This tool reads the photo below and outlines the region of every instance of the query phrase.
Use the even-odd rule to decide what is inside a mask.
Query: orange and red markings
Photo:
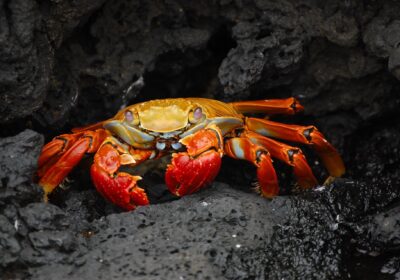
[[[214,128],[200,130],[192,135],[188,136],[180,141],[187,147],[187,152],[184,152],[173,154],[172,162],[168,167],[165,176],[165,180],[168,187],[171,192],[179,196],[190,194],[198,190],[204,186],[212,182],[218,173],[221,165],[221,155],[219,151],[222,140],[218,130],[214,130]]]
[[[86,152],[90,144],[90,138],[81,138],[73,144],[71,148],[66,151],[57,161],[56,163],[49,168],[42,177],[39,182],[39,183],[43,188],[46,194],[50,193],[55,187],[59,185],[75,166],[79,163]]]
[[[278,179],[270,157],[268,155],[264,154],[260,157],[259,165],[257,169],[257,176],[260,187],[261,194],[265,197],[270,198],[277,196],[279,193],[279,188]]]
[[[253,132],[245,132],[243,136],[247,137],[254,143],[262,146],[266,148],[270,153],[272,158],[275,158],[293,167],[293,171],[296,177],[298,184],[303,188],[310,188],[318,185],[318,182],[313,174],[312,170],[308,164],[304,155],[300,149],[274,140],[263,136]]]
[[[127,173],[121,172],[117,172],[121,165],[121,155],[117,148],[110,143],[106,143],[96,152],[94,163],[91,168],[91,176],[94,184],[99,192],[107,199],[113,203],[126,210],[133,210],[139,205],[146,205],[150,203],[145,192],[143,189],[137,186],[137,181],[142,178],[138,176],[133,176]]]
[[[337,151],[314,126],[307,126],[289,125],[256,118],[248,118],[246,123],[249,130],[250,130],[268,137],[272,137],[285,140],[311,145],[319,155],[328,171],[331,176],[338,177],[342,176],[345,172],[345,169],[343,161],[341,157]]]
[[[225,148],[225,153],[229,156],[238,159],[243,159],[248,161],[254,164],[257,168],[257,176],[260,187],[261,194],[265,197],[273,197],[279,194],[279,188],[277,176],[274,168],[269,154],[266,148],[260,145],[254,144],[250,139],[246,138],[233,138],[226,141]]]
[[[178,196],[186,195],[195,192],[204,186],[212,182],[218,173],[221,165],[221,158],[219,153],[214,150],[209,150],[194,158],[183,152],[182,153],[174,154],[171,163],[168,167],[165,176],[166,183],[170,191]]]
[[[108,172],[109,175],[113,174],[119,169],[120,165],[120,155],[118,151],[110,144],[107,143],[100,148],[96,154],[94,160],[95,164],[102,168],[104,171]]]
[[[218,151],[220,145],[220,141],[218,138],[217,133],[210,129],[204,129],[199,131],[192,135],[186,137],[181,140],[181,143],[186,146],[187,150],[187,153],[191,156],[199,155],[200,154],[212,148],[214,148]]]
[[[129,211],[135,209],[139,205],[146,205],[150,203],[144,190],[136,185],[136,182],[141,179],[139,176],[133,176],[129,174],[123,172],[119,173],[114,177],[112,177],[104,170],[97,164],[93,164],[91,168],[91,176],[94,184],[99,192],[107,199],[116,205],[124,209]]]
[[[243,101],[235,102],[231,103],[235,109],[242,113],[265,113],[270,115],[277,114],[286,114],[291,115],[303,111],[304,107],[294,98],[288,98],[286,99],[279,99],[263,100],[247,101]]]

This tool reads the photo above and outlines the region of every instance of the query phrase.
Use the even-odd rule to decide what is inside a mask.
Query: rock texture
[[[344,279],[354,277],[365,278],[365,270],[353,266],[360,255],[376,258],[383,263],[379,271],[373,271],[375,276],[398,273],[398,258],[387,256],[399,249],[399,226],[398,207],[390,206],[400,198],[397,177],[393,179],[382,173],[381,180],[360,183],[347,179],[339,179],[332,185],[295,196],[282,196],[270,201],[263,199],[255,193],[236,189],[222,183],[216,183],[208,189],[182,199],[140,208],[133,212],[101,215],[93,211],[94,200],[100,199],[94,190],[82,191],[72,191],[59,206],[42,202],[38,188],[27,179],[3,186],[1,190],[2,200],[0,220],[2,227],[0,234],[2,272],[9,278],[20,278],[45,279],[52,278],[91,279],[135,277],[141,279],[173,278],[206,279],[246,279],[250,278],[285,279],[311,278],[316,279]],[[34,170],[41,137],[29,130],[14,137],[6,138],[0,144],[3,148],[4,162],[12,155],[25,154],[26,159],[14,168],[12,164],[2,166],[2,178],[29,178]],[[378,165],[385,167],[386,162],[375,160]]]
[[[0,0],[0,275],[6,279],[81,278],[196,279],[395,279],[400,278],[399,235],[400,152],[399,77],[400,4],[395,1],[224,0],[214,1],[77,0],[73,1],[47,0]],[[211,188],[179,200],[166,193],[159,171],[148,172],[147,185],[156,204],[126,214],[109,204],[93,190],[84,163],[69,177],[72,181],[57,190],[48,204],[43,203],[41,190],[35,183],[36,161],[44,140],[68,131],[71,127],[83,125],[111,117],[122,106],[144,100],[180,96],[200,96],[229,100],[298,97],[306,108],[305,114],[292,118],[277,118],[285,122],[317,125],[344,156],[348,171],[345,178],[310,192],[283,196],[268,202],[249,190],[255,171],[244,163],[225,160],[221,174]],[[289,169],[275,161],[284,193],[289,193],[293,186]],[[304,148],[318,178],[324,178],[325,172],[312,152]]]

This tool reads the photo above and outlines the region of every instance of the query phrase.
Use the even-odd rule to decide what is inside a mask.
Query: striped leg
[[[57,137],[43,147],[41,154],[38,161],[38,167],[39,184],[44,189],[45,195],[45,200],[47,200],[47,195],[53,191],[53,189],[59,185],[71,171],[81,160],[86,153],[94,153],[98,148],[108,134],[104,129],[99,129],[95,131],[88,131],[75,134],[66,134]]]
[[[246,125],[248,129],[265,136],[311,145],[319,155],[328,171],[331,176],[338,177],[342,176],[345,172],[345,169],[343,161],[341,157],[337,151],[314,126],[306,126],[290,125],[257,118],[248,118],[246,121]]]
[[[250,139],[238,137],[233,138],[229,139],[225,142],[225,153],[229,156],[236,159],[241,159],[246,160],[254,164],[257,168],[257,176],[260,187],[261,194],[265,197],[271,198],[279,194],[279,188],[277,176],[274,168],[272,162],[269,152],[265,148],[260,145],[254,144]]]
[[[265,147],[270,153],[272,158],[275,158],[293,167],[293,172],[300,187],[304,189],[310,188],[316,186],[318,182],[306,160],[306,159],[300,148],[290,146],[250,131],[246,131],[239,136],[243,137],[248,138],[255,144]]]

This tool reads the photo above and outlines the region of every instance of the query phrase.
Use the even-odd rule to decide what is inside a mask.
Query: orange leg
[[[246,123],[247,128],[250,130],[268,137],[272,137],[285,140],[311,145],[319,155],[328,171],[331,176],[338,177],[342,176],[345,172],[345,169],[343,161],[341,157],[337,151],[314,126],[306,126],[290,125],[257,118],[247,118]]]
[[[229,139],[225,142],[225,153],[229,156],[236,159],[241,159],[246,160],[254,164],[257,168],[257,172],[258,182],[260,186],[260,190],[262,195],[269,198],[273,197],[279,194],[279,188],[277,176],[274,168],[272,162],[269,152],[265,148],[260,145],[254,144],[250,139],[237,137]]]
[[[265,147],[270,153],[272,158],[275,158],[293,167],[293,172],[295,176],[300,187],[304,189],[310,188],[316,186],[318,183],[311,169],[306,160],[306,159],[300,148],[290,146],[250,131],[246,131],[239,136],[243,137],[248,138],[255,144]]]
[[[85,153],[92,153],[96,151],[104,139],[107,135],[106,131],[102,129],[99,129],[95,131],[87,131],[82,133],[61,135],[55,138],[43,147],[38,163],[39,167],[38,171],[39,181],[39,185],[43,187],[45,194],[45,199],[47,199],[47,195],[52,192],[54,188],[58,186],[78,163],[80,162]]]
[[[212,125],[207,128],[200,130],[194,134],[188,136],[179,141],[187,147],[187,152],[182,152],[173,154],[172,162],[168,166],[165,176],[165,180],[168,188],[172,193],[178,196],[182,196],[193,193],[212,182],[218,173],[221,165],[221,158],[223,154],[222,149],[222,137],[219,128],[214,125]]]
[[[126,210],[133,210],[139,205],[146,205],[150,203],[144,189],[137,186],[137,181],[142,178],[139,176],[133,176],[127,173],[118,171],[122,165],[129,165],[134,166],[154,155],[154,151],[150,150],[135,150],[126,145],[122,144],[113,137],[108,137],[98,150],[94,158],[94,162],[91,168],[91,176],[94,184],[99,192],[107,199],[116,205]]]
[[[270,115],[275,114],[285,114],[292,115],[296,113],[300,112],[304,110],[303,106],[294,98],[289,98],[285,99],[276,99],[266,100],[244,101],[234,102],[230,103],[235,109],[237,111],[244,114],[247,113],[265,113]]]
[[[55,164],[62,155],[66,151],[71,148],[72,145],[81,137],[82,133],[77,134],[66,134],[58,136],[44,146],[39,157],[38,164],[38,176],[41,178],[51,166]]]

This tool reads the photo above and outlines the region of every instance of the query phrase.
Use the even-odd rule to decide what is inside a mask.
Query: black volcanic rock
[[[271,202],[255,194],[233,189],[225,184],[216,183],[209,189],[173,202],[147,206],[128,213],[112,214],[91,223],[85,231],[76,232],[66,224],[58,227],[59,219],[53,220],[53,226],[64,230],[35,230],[27,235],[32,249],[25,248],[20,257],[36,266],[28,268],[26,272],[34,279],[68,277],[74,279],[123,278],[130,277],[147,279],[185,277],[203,279],[207,278],[216,279],[280,278],[345,279],[354,268],[346,261],[354,246],[365,249],[365,238],[370,235],[371,250],[396,250],[398,227],[396,223],[398,219],[395,210],[371,218],[369,213],[376,208],[373,196],[367,196],[375,190],[366,184],[356,184],[348,180],[339,180],[334,185],[319,188],[300,196],[278,197]],[[398,190],[390,190],[398,198],[400,194]],[[355,196],[356,193],[368,194],[363,197]],[[38,212],[32,208],[33,213],[47,213],[42,211]]]
[[[400,5],[395,1],[314,1],[302,0],[208,1],[80,0],[70,1],[0,0],[0,193],[0,276],[6,279],[72,278],[207,279],[394,279],[400,275],[399,241],[400,161],[399,75]],[[207,97],[230,100],[297,97],[306,108],[304,114],[292,117],[277,116],[276,120],[288,123],[316,125],[339,150],[346,162],[347,172],[344,179],[305,193],[293,191],[291,169],[275,161],[283,193],[293,193],[268,201],[250,191],[251,181],[255,180],[254,168],[242,162],[225,160],[219,177],[212,187],[178,200],[166,191],[161,172],[151,165],[143,181],[155,204],[125,213],[102,198],[93,187],[89,177],[90,155],[69,176],[70,180],[52,194],[47,204],[42,201],[43,194],[35,179],[38,156],[44,141],[75,127],[110,118],[124,105],[157,98],[189,96]],[[318,179],[326,178],[325,171],[311,149],[301,146]]]
[[[40,197],[42,193],[39,188],[32,183],[37,165],[37,159],[43,144],[43,136],[31,130],[26,130],[15,136],[0,139],[0,178],[1,182],[0,195],[0,208],[6,207],[10,205],[15,204],[19,206],[24,205],[28,202],[34,201]]]

